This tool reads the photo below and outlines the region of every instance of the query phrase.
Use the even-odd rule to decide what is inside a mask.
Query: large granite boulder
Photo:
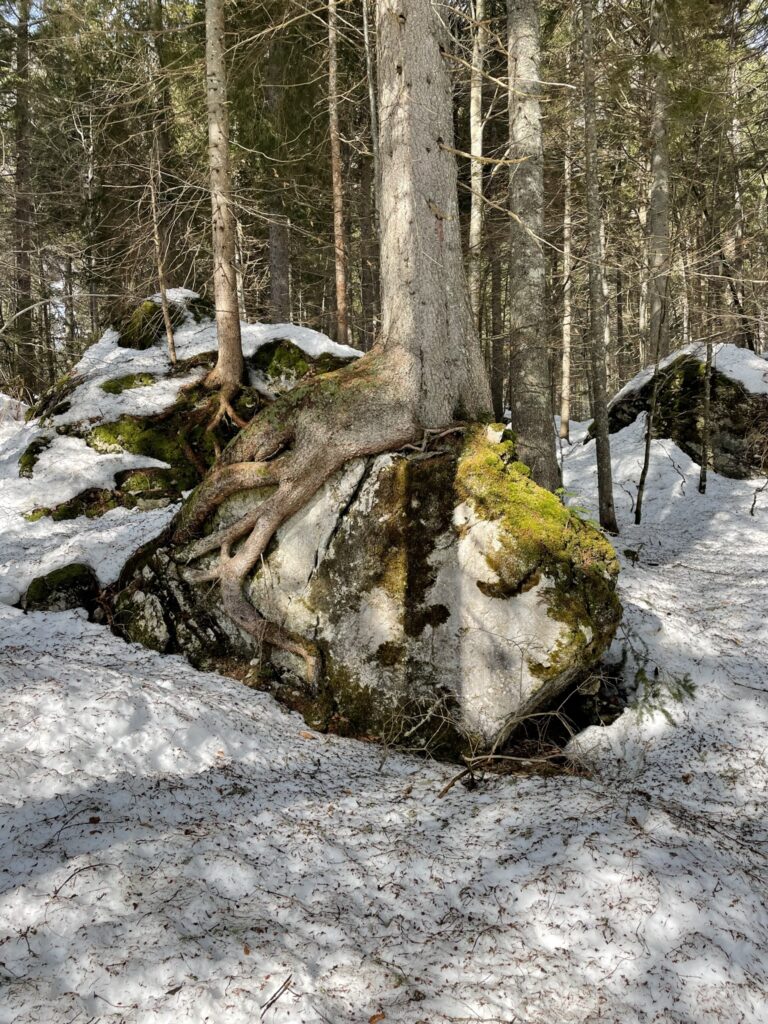
[[[768,362],[751,352],[732,345],[716,346],[710,392],[709,466],[719,473],[732,478],[747,478],[766,473],[768,467]],[[702,463],[702,439],[704,428],[704,387],[706,375],[705,346],[694,345],[664,361],[658,370],[657,403],[653,426],[653,437],[671,439],[698,464]],[[649,412],[656,374],[647,369],[622,389],[609,406],[609,430],[615,432],[629,425],[641,414]]]
[[[222,613],[215,588],[191,587],[183,581],[183,554],[162,543],[142,552],[124,571],[116,601],[115,622],[126,636],[164,651],[186,653],[194,664],[222,668],[272,692],[304,713],[313,726],[438,751],[488,748],[502,740],[522,718],[548,706],[589,671],[609,643],[621,615],[615,591],[616,563],[612,548],[600,533],[531,481],[526,467],[515,461],[513,443],[479,426],[435,451],[391,454],[350,463],[295,517],[280,529],[249,589],[252,601],[264,615],[316,641],[323,653],[324,675],[314,691],[303,680],[302,665],[283,653],[258,650]],[[222,522],[238,517],[254,495],[233,498],[220,512]]]

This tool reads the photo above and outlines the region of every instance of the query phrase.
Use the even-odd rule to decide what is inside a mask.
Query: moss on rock
[[[55,570],[31,582],[21,603],[26,610],[49,610],[58,611],[82,607],[91,612],[95,606],[100,589],[97,577],[89,565],[74,563]]]
[[[35,439],[30,443],[19,458],[19,477],[30,478],[33,476],[34,468],[43,452],[50,446],[53,440],[53,436],[47,435]]]
[[[498,547],[487,555],[487,562],[499,578],[498,585],[486,586],[485,592],[503,599],[547,579],[547,614],[567,627],[545,663],[529,659],[529,668],[545,682],[560,680],[567,671],[574,675],[594,663],[611,639],[621,617],[621,606],[614,587],[620,566],[613,547],[597,529],[566,508],[555,495],[536,485],[515,459],[514,442],[490,443],[481,427],[469,431],[457,469],[456,484],[459,497],[470,503],[479,517],[492,520],[497,526]]]
[[[107,393],[115,395],[123,393],[124,391],[152,385],[157,378],[153,375],[148,373],[140,373],[126,375],[121,377],[106,381],[100,385],[101,389]]]
[[[710,428],[709,437],[709,466],[719,473],[737,479],[763,474],[768,470],[768,396],[750,393],[737,381],[713,367],[711,382]],[[684,354],[659,371],[653,437],[671,439],[690,457],[700,465],[703,457],[705,363],[694,355]],[[637,390],[629,393],[613,403],[609,410],[609,428],[613,433],[624,428],[650,409],[654,383],[652,378]]]
[[[165,340],[165,324],[161,305],[151,299],[147,299],[132,308],[115,310],[111,323],[119,335],[117,344],[121,347],[139,350],[145,350]],[[170,301],[168,305],[172,326],[177,329],[184,321],[186,313],[182,305]]]

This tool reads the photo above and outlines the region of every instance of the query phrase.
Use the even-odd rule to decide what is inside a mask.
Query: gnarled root
[[[373,354],[332,374],[324,375],[294,389],[258,415],[225,450],[220,461],[190,498],[177,523],[172,541],[187,545],[182,554],[188,567],[182,575],[190,583],[219,581],[224,610],[240,628],[256,640],[300,656],[304,661],[309,685],[316,687],[322,663],[316,645],[263,618],[246,597],[246,583],[278,528],[299,511],[335,472],[352,459],[399,448],[422,434],[407,402],[403,399],[401,382],[383,369],[379,360]],[[239,491],[268,487],[277,488],[237,521],[208,536],[194,538],[223,501]],[[219,555],[211,565],[196,571],[190,564],[217,551]]]

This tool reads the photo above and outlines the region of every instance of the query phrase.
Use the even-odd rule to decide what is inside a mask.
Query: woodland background
[[[765,346],[767,292],[768,14],[761,3],[742,0],[606,0],[593,7],[594,58],[585,57],[579,4],[541,2],[540,64],[544,193],[529,200],[539,205],[547,281],[543,328],[555,405],[571,394],[570,418],[589,416],[591,374],[586,352],[589,316],[588,268],[599,261],[604,305],[604,335],[609,394],[666,349],[693,340],[728,341],[761,351]],[[3,6],[0,40],[2,173],[0,187],[0,389],[18,395],[38,392],[67,370],[122,306],[157,291],[159,258],[169,284],[205,292],[211,275],[210,202],[206,141],[204,4],[160,0],[118,3],[20,0]],[[315,3],[296,0],[252,0],[226,4],[228,80],[240,306],[245,319],[301,322],[366,350],[375,341],[378,319],[375,19],[369,0]],[[492,379],[497,414],[509,405],[516,380],[515,275],[515,177],[519,172],[510,116],[508,9],[502,0],[457,1],[444,7],[456,44],[452,56],[457,159],[471,295]],[[586,153],[583,106],[585,73],[596,78],[597,154]],[[591,247],[586,223],[588,186],[600,187],[600,248]]]

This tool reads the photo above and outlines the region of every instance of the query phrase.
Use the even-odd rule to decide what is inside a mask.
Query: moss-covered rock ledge
[[[183,580],[183,553],[158,544],[140,554],[124,572],[116,598],[115,623],[124,635],[164,651],[186,653],[196,665],[218,667],[274,694],[303,713],[312,726],[442,753],[486,749],[505,737],[522,717],[547,707],[594,666],[612,637],[622,612],[615,592],[617,564],[612,548],[600,533],[531,481],[526,467],[515,461],[514,445],[497,430],[478,426],[443,441],[435,451],[389,454],[348,464],[278,535],[264,566],[251,583],[251,600],[267,616],[315,640],[324,653],[324,675],[318,690],[307,689],[301,667],[284,654],[258,649],[222,614],[215,589],[189,587]],[[235,517],[259,497],[239,495],[221,509],[222,521]]]
[[[731,375],[716,368],[712,372],[710,394],[709,466],[719,473],[737,479],[763,475],[768,471],[768,395],[751,391]],[[704,397],[706,373],[704,354],[699,348],[696,352],[687,352],[674,358],[658,371],[657,401],[653,437],[671,439],[699,465],[703,461]],[[609,429],[613,432],[623,429],[650,408],[655,376],[646,373],[636,383],[632,382],[615,398],[609,409]],[[764,362],[751,353],[722,345],[731,361],[740,354],[745,363]],[[768,373],[768,362],[763,372]]]

